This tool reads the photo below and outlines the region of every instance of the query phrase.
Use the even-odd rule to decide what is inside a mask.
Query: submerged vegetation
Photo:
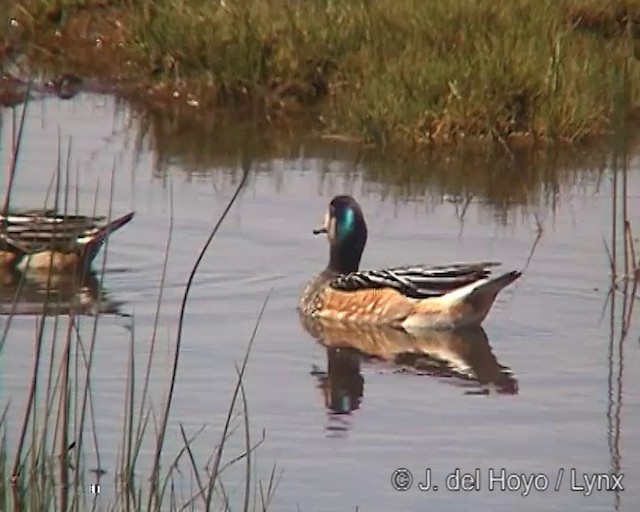
[[[431,145],[481,139],[513,144],[535,144],[551,141],[575,142],[607,132],[617,115],[634,116],[640,103],[640,0],[515,0],[507,3],[484,0],[358,0],[346,2],[333,0],[25,0],[12,2],[0,29],[0,51],[7,57],[25,56],[33,69],[70,73],[114,87],[130,98],[137,98],[161,109],[171,102],[185,103],[195,110],[234,107],[271,122],[312,116],[323,133],[370,142],[382,147],[420,148]]]

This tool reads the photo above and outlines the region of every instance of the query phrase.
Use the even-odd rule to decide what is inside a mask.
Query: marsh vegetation
[[[324,134],[407,150],[470,140],[529,145],[553,141],[572,143],[605,133],[616,115],[635,116],[640,100],[640,0],[518,0],[510,2],[451,0],[359,0],[351,2],[328,0],[236,0],[202,2],[198,0],[9,0],[10,8],[3,11],[0,51],[6,60],[25,55],[30,69],[51,74],[70,73],[111,86],[131,98],[138,98],[161,109],[172,103],[183,103],[214,116],[216,108],[241,111],[273,125],[305,116]]]

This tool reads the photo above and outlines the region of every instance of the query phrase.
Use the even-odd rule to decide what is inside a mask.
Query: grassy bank
[[[418,147],[473,138],[530,143],[554,140],[573,142],[605,132],[619,117],[634,114],[640,104],[640,0],[515,0],[507,3],[484,0],[229,0],[224,1],[176,0],[23,0],[15,3],[9,15],[17,21],[3,23],[3,52],[20,51],[38,65],[119,84],[130,95],[142,97],[161,109],[169,101],[189,102],[194,108],[231,107],[249,108],[267,120],[287,119],[312,111],[323,131],[357,138],[382,146]]]

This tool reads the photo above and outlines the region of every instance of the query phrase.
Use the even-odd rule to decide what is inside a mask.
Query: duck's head
[[[360,261],[367,239],[367,228],[363,213],[357,201],[350,196],[342,195],[333,198],[329,205],[325,218],[324,225],[319,229],[312,230],[315,235],[324,233],[328,237],[330,248],[330,259],[328,268],[336,272],[343,273],[358,271]]]

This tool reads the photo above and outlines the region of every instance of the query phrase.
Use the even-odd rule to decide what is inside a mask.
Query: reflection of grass
[[[515,148],[507,152],[501,147],[481,150],[476,146],[465,148],[442,148],[426,152],[418,158],[386,153],[359,144],[318,137],[303,130],[274,133],[254,124],[203,116],[194,117],[188,109],[177,110],[163,115],[150,113],[142,109],[136,111],[138,123],[140,149],[151,149],[159,159],[154,167],[157,177],[165,179],[170,165],[172,172],[184,172],[194,179],[208,179],[222,186],[234,186],[233,170],[237,153],[249,150],[260,163],[260,170],[272,174],[276,183],[283,182],[282,191],[288,194],[286,172],[282,170],[282,159],[290,159],[293,167],[297,159],[316,160],[317,167],[309,167],[310,171],[317,169],[323,174],[331,166],[332,172],[340,168],[348,187],[362,179],[382,185],[383,196],[404,201],[428,196],[430,203],[437,204],[446,199],[462,206],[473,199],[485,206],[502,221],[513,220],[512,213],[522,207],[535,209],[538,205],[555,207],[564,191],[571,187],[596,182],[602,174],[610,148],[604,141],[572,148]],[[370,186],[354,192],[362,196]],[[638,145],[636,140],[629,140],[628,146]],[[327,193],[341,193],[345,190],[332,190]]]
[[[630,158],[624,146],[618,144],[612,158],[611,229],[609,245],[605,240],[605,245],[610,267],[610,285],[605,306],[609,306],[609,336],[607,350],[608,373],[607,438],[610,456],[610,474],[620,474],[622,470],[623,453],[623,398],[625,359],[625,348],[628,344],[628,337],[633,321],[634,306],[640,299],[638,292],[638,285],[640,281],[640,255],[636,248],[629,213],[628,171]],[[616,489],[614,495],[614,509],[619,510],[622,498],[620,489]]]
[[[487,140],[531,142],[552,137],[571,142],[604,131],[620,98],[627,98],[629,112],[637,109],[640,90],[640,67],[636,55],[640,25],[640,0],[517,0],[508,2],[453,0],[352,0],[235,0],[203,2],[199,0],[30,0],[13,2],[20,29],[3,28],[5,39],[40,62],[61,64],[64,69],[105,78],[130,80],[152,86],[152,99],[163,105],[177,89],[181,101],[208,109],[214,105],[241,106],[275,120],[279,113],[294,114],[302,107],[320,106],[326,132],[348,133],[377,144],[410,147],[481,137]]]
[[[10,426],[9,418],[16,418],[19,413],[10,396],[0,406],[0,500],[2,510],[103,510],[126,511],[193,510],[228,509],[230,498],[222,480],[229,467],[245,463],[245,472],[241,480],[242,510],[249,511],[250,503],[264,510],[268,510],[277,482],[275,466],[266,484],[254,482],[253,460],[255,451],[264,439],[251,439],[247,400],[243,384],[249,355],[266,302],[261,311],[241,365],[237,370],[237,381],[218,443],[205,462],[192,448],[202,429],[189,437],[183,425],[178,424],[183,446],[174,459],[168,463],[165,443],[178,368],[182,327],[189,290],[200,260],[245,183],[249,170],[245,163],[244,175],[228,205],[211,234],[191,272],[182,304],[169,389],[163,407],[158,411],[152,406],[149,391],[157,331],[153,332],[145,371],[141,378],[136,372],[137,356],[134,315],[130,337],[120,446],[114,480],[115,490],[113,495],[90,495],[96,484],[106,488],[98,441],[99,423],[93,410],[97,399],[91,384],[96,363],[95,348],[100,336],[100,313],[95,315],[93,321],[85,322],[73,307],[51,316],[36,315],[34,337],[35,341],[31,375],[21,420]],[[4,317],[0,334],[0,359],[11,344],[27,341],[11,337],[14,315]],[[149,430],[155,424],[155,441],[151,471],[142,470],[141,450],[153,434]],[[231,434],[239,427],[244,430],[243,452],[234,456],[225,455]],[[197,483],[197,489],[184,489],[185,475],[180,471],[179,463],[188,467],[191,481]],[[156,328],[160,313],[164,285],[163,270],[156,310]],[[171,227],[165,255],[165,271],[171,243]],[[48,286],[53,286],[53,275],[49,273]],[[19,289],[13,301],[20,301]],[[54,300],[52,292],[44,301]],[[102,274],[107,261],[104,256]]]
[[[621,294],[623,299],[621,330],[621,342],[629,332],[635,302],[639,299],[638,292],[638,285],[640,281],[640,253],[636,250],[636,246],[629,214],[629,202],[628,179],[629,156],[624,149],[618,154],[614,154],[612,170],[612,192],[611,231],[610,246],[605,240],[605,249],[609,260],[611,284],[609,292],[612,303],[612,312],[615,308],[616,294]]]

